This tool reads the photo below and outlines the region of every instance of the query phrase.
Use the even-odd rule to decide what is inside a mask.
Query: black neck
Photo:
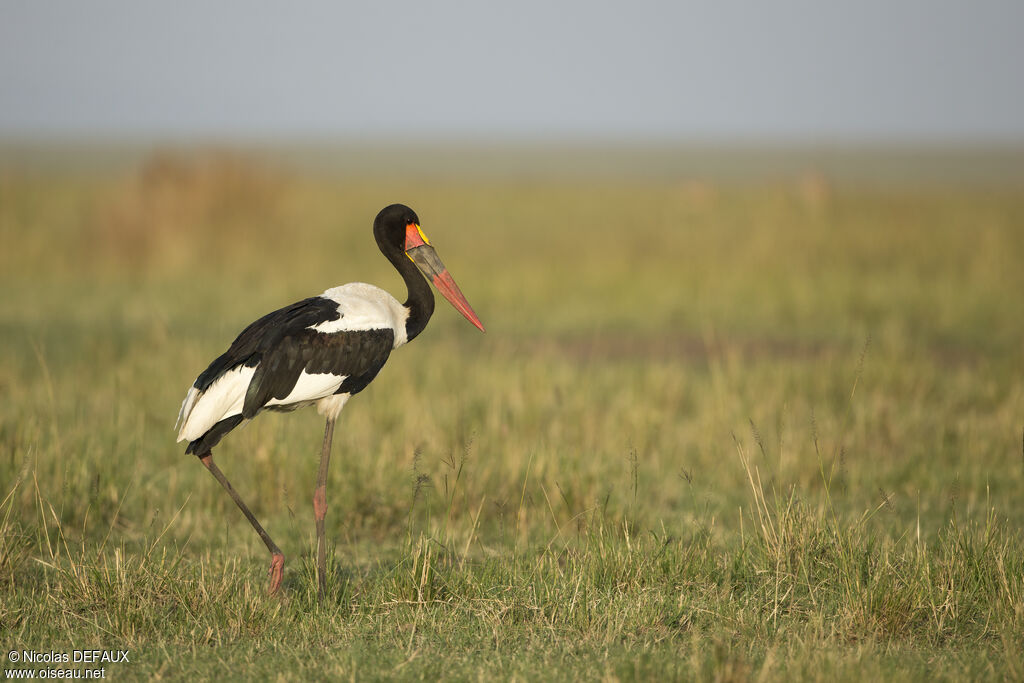
[[[420,334],[426,326],[435,308],[435,300],[429,284],[423,275],[402,249],[395,250],[381,248],[385,255],[401,275],[407,287],[408,297],[404,305],[410,312],[406,324],[406,340],[410,341]]]

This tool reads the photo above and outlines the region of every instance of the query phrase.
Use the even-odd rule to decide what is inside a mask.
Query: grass
[[[132,172],[90,176],[8,171],[0,177],[0,344],[0,638],[8,650],[128,649],[132,662],[108,665],[108,677],[311,679],[1021,679],[1024,675],[1024,411],[1024,323],[1018,293],[1024,290],[1024,194],[1011,185],[956,187],[830,185],[817,176],[772,184],[584,178],[558,180],[363,180],[293,172],[228,156],[157,157]],[[482,336],[444,305],[417,342],[395,354],[373,385],[348,405],[339,423],[328,491],[329,595],[324,606],[315,602],[311,498],[322,426],[314,411],[264,416],[227,438],[214,456],[289,557],[281,598],[267,598],[264,547],[215,481],[173,441],[172,423],[187,385],[245,324],[267,311],[344,281],[365,280],[402,292],[370,238],[369,223],[381,205],[407,201],[488,328]]]

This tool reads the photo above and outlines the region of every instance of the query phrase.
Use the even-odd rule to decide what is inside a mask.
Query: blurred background
[[[1024,140],[1024,99],[1018,74],[1024,51],[1016,32],[1024,16],[1020,3],[991,0],[917,0],[822,3],[787,0],[772,5],[641,2],[634,4],[529,1],[502,8],[456,2],[386,2],[362,7],[308,1],[297,5],[183,2],[174,6],[101,0],[93,3],[4,3],[0,28],[0,134],[10,143],[116,143],[120,146],[223,143],[323,146],[327,143],[437,144],[439,154],[455,143],[513,146],[609,143],[657,147],[694,143],[736,148],[763,146],[789,149],[819,145],[1003,147]],[[435,160],[402,154],[395,160],[429,172]],[[344,163],[325,153],[322,163]]]
[[[1021,679],[1024,497],[1024,4],[1018,0],[780,0],[762,3],[546,0],[507,2],[2,1],[0,15],[0,632],[14,647],[131,649],[133,677],[234,676],[257,657],[268,679],[390,678],[659,679],[779,679]],[[329,488],[330,610],[316,606],[310,500],[324,423],[313,410],[261,415],[217,447],[219,465],[289,557],[282,600],[265,599],[265,550],[226,494],[175,438],[174,422],[187,388],[245,325],[268,312],[347,281],[369,281],[404,299],[403,284],[370,236],[373,216],[391,202],[408,203],[488,330],[482,335],[441,301],[428,327],[343,412],[335,438]]]
[[[1024,246],[1024,3],[987,0],[732,3],[690,2],[345,3],[4,2],[0,7],[0,297],[3,482],[31,477],[68,523],[90,513],[140,536],[193,495],[170,535],[222,545],[203,525],[214,513],[233,520],[230,502],[174,444],[172,425],[186,387],[246,323],[268,311],[345,281],[364,280],[404,293],[370,237],[370,222],[382,205],[410,203],[489,330],[483,337],[446,309],[347,412],[342,451],[353,453],[334,522],[353,545],[404,528],[426,480],[441,497],[451,453],[470,458],[462,518],[483,506],[479,526],[497,540],[517,500],[537,523],[516,527],[545,538],[552,517],[564,524],[603,500],[603,510],[686,535],[701,524],[728,539],[749,492],[736,447],[756,455],[766,481],[821,502],[828,487],[844,493],[831,501],[854,516],[882,505],[881,525],[902,534],[915,520],[933,534],[960,505],[1021,518]],[[297,523],[285,512],[303,505],[320,438],[318,416],[265,417],[225,441],[225,468],[272,526]],[[34,493],[26,485],[13,500],[34,516]]]

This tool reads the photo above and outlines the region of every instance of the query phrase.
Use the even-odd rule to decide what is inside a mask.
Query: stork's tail
[[[177,440],[179,442],[186,439],[184,432],[190,415],[201,392],[193,385],[189,389],[182,403],[174,428],[178,431]]]

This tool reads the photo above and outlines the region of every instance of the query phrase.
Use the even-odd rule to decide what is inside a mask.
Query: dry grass
[[[7,174],[0,181],[0,234],[4,238],[0,431],[0,633],[11,648],[58,649],[80,643],[138,653],[118,675],[177,677],[232,675],[242,661],[260,678],[696,678],[707,679],[1020,678],[1024,616],[1024,545],[1022,537],[1024,322],[1015,293],[1024,290],[1024,195],[1012,189],[856,189],[812,176],[772,187],[683,182],[342,181],[259,166],[237,156],[158,157],[128,176],[89,178]],[[316,607],[312,569],[310,495],[322,426],[315,414],[267,415],[229,436],[216,454],[222,467],[289,555],[283,600],[265,598],[263,548],[214,481],[174,443],[171,427],[186,386],[246,322],[276,307],[351,279],[400,286],[370,239],[370,220],[392,200],[409,202],[489,329],[482,337],[446,307],[346,410],[339,427],[329,489],[332,587],[328,606]]]

